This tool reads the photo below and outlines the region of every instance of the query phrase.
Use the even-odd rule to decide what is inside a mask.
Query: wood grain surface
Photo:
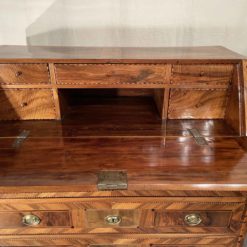
[[[199,64],[197,65],[174,65],[172,66],[172,70],[171,83],[178,84],[194,83],[198,83],[212,85],[218,85],[222,84],[225,85],[229,85],[231,82],[233,74],[233,65],[217,65],[212,64],[208,65]]]
[[[89,235],[86,234],[82,236],[66,235],[62,237],[57,235],[49,236],[36,236],[35,238],[28,236],[17,237],[9,236],[4,237],[4,238],[0,236],[0,244],[4,246],[13,246],[11,247],[24,246],[45,246],[49,245],[53,246],[61,246],[86,247],[88,246],[93,247],[97,247],[97,245],[104,245],[112,247],[134,247],[138,246],[143,247],[151,247],[155,245],[161,247],[171,247],[175,246],[188,247],[199,247],[203,246],[208,247],[235,247],[237,243],[237,238],[233,236],[221,236],[217,235],[213,236],[207,236],[199,234],[195,235],[196,234],[152,234],[148,235],[138,234],[131,234],[120,235],[116,234],[115,236],[105,234],[97,235],[93,234]]]
[[[121,64],[100,64],[96,65],[90,64],[65,64],[67,65],[59,64],[54,65],[56,69],[57,83],[60,84],[72,84],[89,85],[93,87],[103,85],[111,85],[111,87],[118,87],[118,85],[125,85],[130,87],[134,84],[140,85],[144,87],[157,87],[169,83],[170,72],[171,70],[171,65],[135,65],[129,64],[125,65]]]
[[[247,158],[245,150],[240,146],[238,138],[223,137],[207,138],[209,146],[199,146],[192,137],[153,137],[149,138],[141,137],[137,138],[133,137],[124,138],[120,137],[98,137],[92,138],[28,138],[17,152],[13,147],[13,138],[0,139],[1,143],[0,155],[1,163],[1,174],[0,185],[2,191],[28,192],[41,192],[48,186],[51,191],[97,191],[97,174],[99,170],[125,170],[128,174],[129,191],[138,190],[181,190],[191,190],[246,191],[247,187],[246,180],[246,166]]]
[[[170,95],[168,113],[168,118],[171,119],[223,119],[225,115],[226,108],[228,96],[228,92],[225,90],[198,90],[176,89],[172,89]]]
[[[39,62],[49,61],[50,62],[63,62],[68,63],[68,61],[81,62],[117,62],[115,63],[132,61],[141,62],[162,62],[165,60],[172,60],[176,63],[179,60],[190,60],[190,62],[194,60],[211,60],[211,63],[221,60],[230,60],[235,61],[244,59],[245,57],[226,48],[219,46],[183,47],[139,47],[67,47],[45,46],[15,46],[0,46],[0,55],[1,61],[6,61],[11,62],[14,60],[20,62],[32,62],[34,59]]]
[[[9,89],[5,90],[0,90],[0,120],[13,120],[42,119],[55,119],[56,115],[53,96],[51,90],[47,89]]]
[[[48,84],[50,83],[50,79],[48,73],[48,68],[47,64],[0,64],[0,85],[3,84],[13,84],[17,85],[22,84]]]

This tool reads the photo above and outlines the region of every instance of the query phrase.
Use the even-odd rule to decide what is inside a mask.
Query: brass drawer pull
[[[30,214],[28,215],[23,216],[22,221],[23,224],[28,226],[32,226],[39,225],[41,221],[41,220],[38,216]]]
[[[190,214],[186,215],[184,220],[187,225],[191,226],[195,226],[199,225],[202,221],[201,216],[198,214]]]
[[[22,75],[22,71],[17,71],[15,75],[17,76],[15,77],[18,77]]]
[[[119,224],[122,220],[121,216],[113,215],[109,215],[105,217],[105,221],[106,223],[111,225],[115,225]]]

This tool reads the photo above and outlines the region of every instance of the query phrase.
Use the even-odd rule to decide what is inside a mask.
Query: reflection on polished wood
[[[192,137],[185,137],[125,138],[119,137],[109,138],[105,137],[99,138],[29,138],[22,145],[21,149],[17,151],[12,148],[13,139],[1,140],[1,150],[0,154],[1,164],[1,178],[0,187],[15,186],[19,186],[14,188],[9,187],[9,189],[21,192],[23,190],[20,186],[40,186],[40,189],[33,187],[33,191],[42,190],[46,186],[63,186],[65,190],[69,184],[70,188],[97,191],[97,171],[106,169],[115,170],[125,170],[128,174],[128,182],[130,190],[145,190],[148,184],[149,189],[156,190],[160,188],[167,190],[174,189],[178,190],[182,185],[184,189],[213,190],[239,190],[244,191],[247,189],[246,182],[246,168],[247,157],[244,151],[238,143],[238,138],[226,138],[222,137],[214,138],[206,138],[210,146],[198,146]],[[145,179],[145,184],[141,183]]]

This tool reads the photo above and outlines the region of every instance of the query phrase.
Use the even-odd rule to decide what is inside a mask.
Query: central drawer
[[[140,86],[147,87],[162,87],[163,84],[169,83],[169,78],[171,69],[171,65],[161,64],[157,64],[153,65],[147,64],[55,64],[56,72],[56,76],[58,85],[59,84],[83,85],[85,87],[94,87],[92,86],[99,87],[115,87],[123,86],[130,87]]]
[[[165,199],[157,198],[116,198],[88,199],[83,199],[30,199],[25,201],[13,200],[9,202],[0,202],[0,234],[49,234],[62,233],[66,234],[79,233],[157,233],[201,233],[206,234],[239,233],[244,209],[244,202],[234,202],[220,201],[210,198],[208,202],[203,201],[199,198],[163,198]]]

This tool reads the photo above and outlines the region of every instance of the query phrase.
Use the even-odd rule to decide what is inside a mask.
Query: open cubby
[[[59,137],[111,136],[163,137],[190,136],[188,129],[196,128],[203,136],[238,136],[239,134],[228,122],[226,118],[227,106],[229,103],[229,90],[182,89],[128,89],[59,89],[58,94],[62,117],[61,121],[50,121],[46,120],[38,121],[12,121],[12,123],[6,122],[0,122],[3,135],[7,136],[18,135],[22,129],[26,129],[30,130],[32,136],[55,136]]]

